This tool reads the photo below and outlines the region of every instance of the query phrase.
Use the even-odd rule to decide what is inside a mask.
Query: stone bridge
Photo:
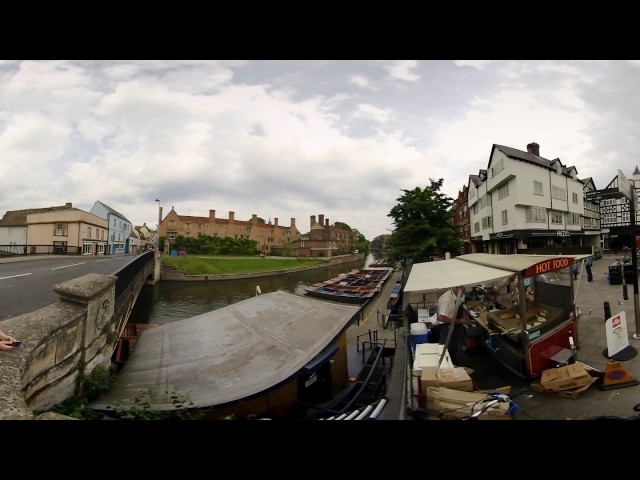
[[[59,298],[57,302],[42,309],[5,320],[0,323],[0,330],[23,341],[21,346],[9,352],[0,352],[0,420],[48,418],[46,412],[55,405],[74,395],[82,393],[84,379],[99,366],[108,367],[119,339],[123,333],[131,311],[143,286],[147,283],[155,283],[160,277],[160,253],[148,252],[137,257],[113,275],[90,274],[53,286]]]

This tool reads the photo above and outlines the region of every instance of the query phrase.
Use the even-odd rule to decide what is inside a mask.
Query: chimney
[[[70,202],[66,202],[65,204],[65,208],[70,209],[72,208],[72,203]]]
[[[313,227],[313,226],[316,222],[316,220],[314,219],[316,219],[315,215],[311,215],[310,218],[310,226]]]
[[[323,226],[324,224],[324,214],[320,214],[318,217],[318,223]]]
[[[276,228],[278,225],[278,219],[276,216],[274,219],[274,224]]]
[[[539,146],[538,144],[534,142],[527,145],[527,152],[534,155],[539,156],[540,156],[539,150]]]
[[[210,208],[209,213],[209,221],[211,222],[215,222],[215,210],[211,210]]]
[[[252,217],[250,223],[252,225],[256,225],[257,223],[257,214],[252,214]]]
[[[229,211],[229,224],[233,224],[234,222],[234,213],[233,211]]]
[[[294,228],[295,226],[295,218],[292,217],[291,220],[291,227]]]
[[[330,225],[330,223],[328,217],[325,222],[325,226],[329,227]]]

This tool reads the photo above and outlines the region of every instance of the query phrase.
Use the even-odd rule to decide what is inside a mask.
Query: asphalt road
[[[130,255],[120,255],[116,256],[78,256],[64,257],[56,256],[38,257],[16,261],[3,260],[0,264],[0,321],[34,311],[56,302],[58,297],[53,290],[54,285],[91,273],[99,273],[111,275],[133,260],[134,256]]]

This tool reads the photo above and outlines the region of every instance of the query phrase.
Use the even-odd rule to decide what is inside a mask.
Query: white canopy
[[[530,255],[514,254],[508,255],[477,253],[462,255],[448,260],[420,263],[413,265],[404,289],[405,293],[430,291],[435,290],[446,290],[458,286],[474,285],[506,277],[515,273],[521,273],[538,264],[551,259],[555,260],[569,258],[571,265],[577,259],[581,259],[590,256],[585,254],[575,255]]]

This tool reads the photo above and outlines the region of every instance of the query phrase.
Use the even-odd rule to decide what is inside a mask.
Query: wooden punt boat
[[[346,303],[364,304],[378,292],[380,291],[384,283],[389,277],[394,269],[383,267],[381,268],[371,268],[357,269],[332,279],[305,287],[306,295],[318,298]]]

